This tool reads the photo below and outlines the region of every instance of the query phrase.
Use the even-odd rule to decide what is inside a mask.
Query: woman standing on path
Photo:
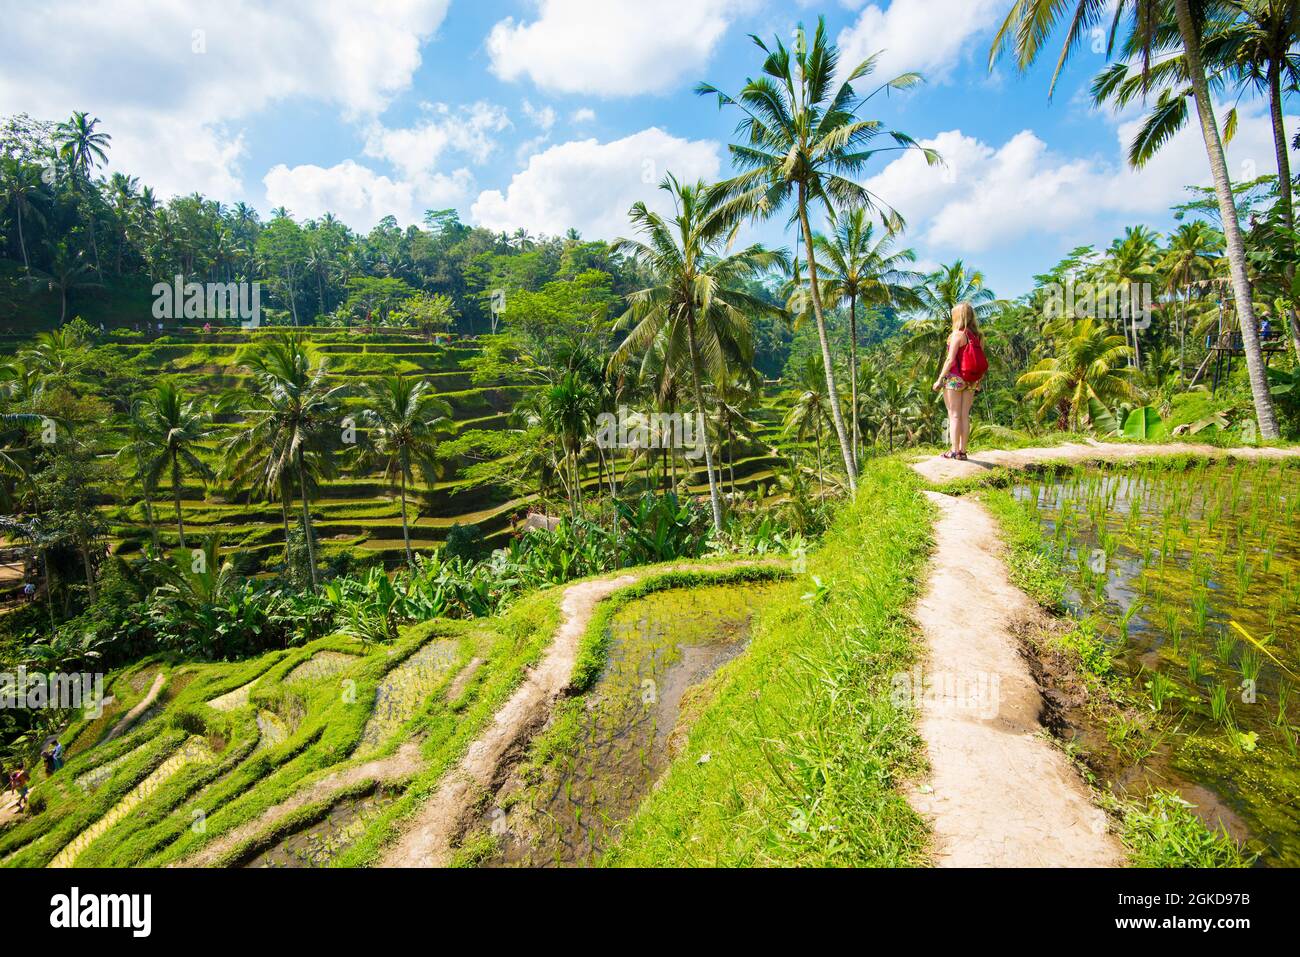
[[[967,460],[966,448],[970,430],[970,412],[980,382],[988,367],[974,310],[970,302],[961,302],[953,308],[951,332],[948,338],[946,355],[939,374],[932,387],[935,392],[942,389],[948,413],[950,449],[942,458]]]

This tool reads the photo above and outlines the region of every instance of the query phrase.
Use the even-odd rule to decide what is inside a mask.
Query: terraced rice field
[[[186,765],[192,762],[212,760],[213,754],[202,737],[192,736],[165,761],[93,825],[78,836],[53,858],[48,866],[56,868],[70,867],[90,844],[156,792],[164,783]]]
[[[312,332],[315,346],[330,361],[330,384],[345,387],[342,410],[356,422],[360,442],[365,438],[362,391],[368,379],[397,373],[426,379],[451,410],[453,437],[508,428],[510,411],[532,386],[522,382],[475,382],[468,364],[478,355],[478,344],[468,339],[444,346],[396,335],[357,337],[324,330]],[[379,474],[345,473],[325,481],[311,505],[323,559],[345,554],[395,567],[403,561],[401,509],[396,488]],[[537,499],[536,491],[470,481],[464,471],[472,462],[451,455],[434,487],[410,489],[407,514],[413,545],[420,552],[438,548],[454,525],[476,525],[489,542],[501,544]],[[277,567],[284,546],[284,517],[277,503],[250,501],[246,492],[207,485],[187,476],[180,490],[182,514],[189,538],[219,533],[225,550],[239,552],[247,572]],[[185,341],[109,345],[127,361],[138,361],[145,378],[166,376],[188,391],[213,398],[250,389],[254,383],[240,367],[239,352],[250,342],[248,334],[225,332],[209,337],[191,336]],[[722,475],[729,491],[733,474],[737,493],[769,488],[782,459],[773,450],[790,448],[780,428],[786,398],[773,394],[751,415],[760,426],[750,440],[736,442],[734,460]],[[127,487],[104,507],[114,551],[127,555],[137,551],[150,539],[145,508],[137,488]],[[155,494],[154,513],[160,541],[166,549],[178,544],[170,481],[165,475]],[[696,495],[708,493],[703,463],[678,461],[678,474]],[[235,416],[226,414],[216,420],[222,435],[239,426]],[[586,490],[597,492],[601,479],[593,471],[583,480]],[[641,481],[641,466],[630,470],[622,464],[631,481]],[[215,461],[220,436],[207,443]]]
[[[387,674],[376,690],[373,707],[362,734],[357,754],[364,755],[376,748],[416,714],[423,701],[446,677],[458,660],[455,642],[433,640]]]

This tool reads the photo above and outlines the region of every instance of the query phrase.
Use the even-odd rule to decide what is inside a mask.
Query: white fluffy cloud
[[[249,0],[196,0],[183,4],[162,0],[119,0],[111,4],[88,4],[72,0],[49,0],[43,4],[7,4],[0,50],[6,65],[0,76],[0,113],[22,111],[46,118],[61,118],[78,108],[96,114],[113,137],[112,166],[139,175],[162,194],[199,190],[228,198],[239,189],[240,122],[272,104],[298,98],[327,103],[351,119],[376,113],[409,84],[420,62],[420,46],[443,22],[449,0],[395,0],[379,10],[344,0],[283,0],[274,4]]]
[[[656,187],[669,170],[682,180],[715,179],[721,167],[719,143],[706,140],[691,141],[675,137],[654,126],[627,137],[606,143],[591,139],[561,143],[531,157],[525,169],[514,175],[507,189],[483,191],[472,207],[472,220],[490,229],[510,232],[519,227],[555,235],[573,226],[591,238],[611,239],[628,233],[627,211],[636,200],[644,200],[653,208],[666,209],[665,198]]]
[[[450,174],[435,173],[421,177],[418,181],[391,179],[351,160],[326,168],[309,164],[290,167],[280,163],[267,172],[263,180],[268,201],[273,207],[286,206],[296,218],[316,218],[328,211],[355,228],[364,230],[372,226],[385,216],[392,215],[401,223],[419,222],[425,209],[450,205],[463,200],[472,189],[473,179],[468,170],[460,169]]]
[[[972,39],[995,25],[1007,13],[1007,0],[892,0],[885,9],[873,3],[863,9],[855,23],[841,31],[838,37],[844,67],[848,69],[870,56],[879,53],[875,78],[887,79],[904,72],[921,70],[930,82],[944,82],[954,67],[973,55],[987,57],[987,44],[972,46]]]
[[[486,41],[493,73],[510,82],[525,76],[540,87],[559,92],[604,95],[628,95],[666,91],[703,67],[737,11],[748,5],[748,0],[601,0],[539,0],[536,19],[529,22],[508,17],[494,25]]]
[[[366,155],[390,162],[409,178],[418,178],[433,172],[444,153],[452,151],[462,154],[477,164],[486,161],[496,147],[496,135],[507,129],[511,124],[505,109],[482,101],[455,109],[445,104],[425,104],[426,117],[409,128],[389,128],[377,122],[371,126],[364,150]]]
[[[923,143],[941,152],[947,167],[927,167],[919,153],[902,155],[866,184],[869,189],[908,218],[911,233],[926,249],[945,255],[965,255],[1036,237],[1055,237],[1066,246],[1110,236],[1132,221],[1164,216],[1171,206],[1186,199],[1185,184],[1210,185],[1208,166],[1198,125],[1188,125],[1142,170],[1129,169],[1123,158],[1139,120],[1130,120],[1114,126],[1106,158],[1066,158],[1052,152],[1044,141],[1027,129],[996,147],[956,130],[941,133]],[[1262,175],[1273,170],[1270,126],[1265,112],[1242,110],[1238,132],[1228,151],[1233,179]],[[1288,117],[1288,127],[1295,128],[1295,118]]]

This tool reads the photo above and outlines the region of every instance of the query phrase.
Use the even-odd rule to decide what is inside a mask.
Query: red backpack
[[[959,375],[966,383],[975,383],[981,380],[988,370],[988,363],[978,334],[973,334],[967,331],[967,342],[960,350],[957,359],[957,367]]]

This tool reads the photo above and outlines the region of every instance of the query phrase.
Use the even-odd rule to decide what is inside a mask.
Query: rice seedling
[[[1146,684],[1146,688],[1150,696],[1153,708],[1157,711],[1162,711],[1166,703],[1177,695],[1176,684],[1169,676],[1161,672],[1152,672],[1151,678]]]
[[[1214,645],[1216,657],[1223,666],[1230,667],[1239,642],[1228,632],[1220,631],[1217,635]]]
[[[1232,705],[1229,699],[1227,685],[1221,681],[1211,686],[1209,690],[1209,700],[1211,715],[1214,721],[1226,730],[1235,729],[1235,724]]]
[[[1187,661],[1187,669],[1190,680],[1192,684],[1198,684],[1204,675],[1200,653],[1194,649],[1188,652]]]
[[[1245,648],[1238,658],[1238,671],[1244,682],[1248,682],[1252,685],[1257,685],[1262,662],[1259,652],[1252,648]]]

